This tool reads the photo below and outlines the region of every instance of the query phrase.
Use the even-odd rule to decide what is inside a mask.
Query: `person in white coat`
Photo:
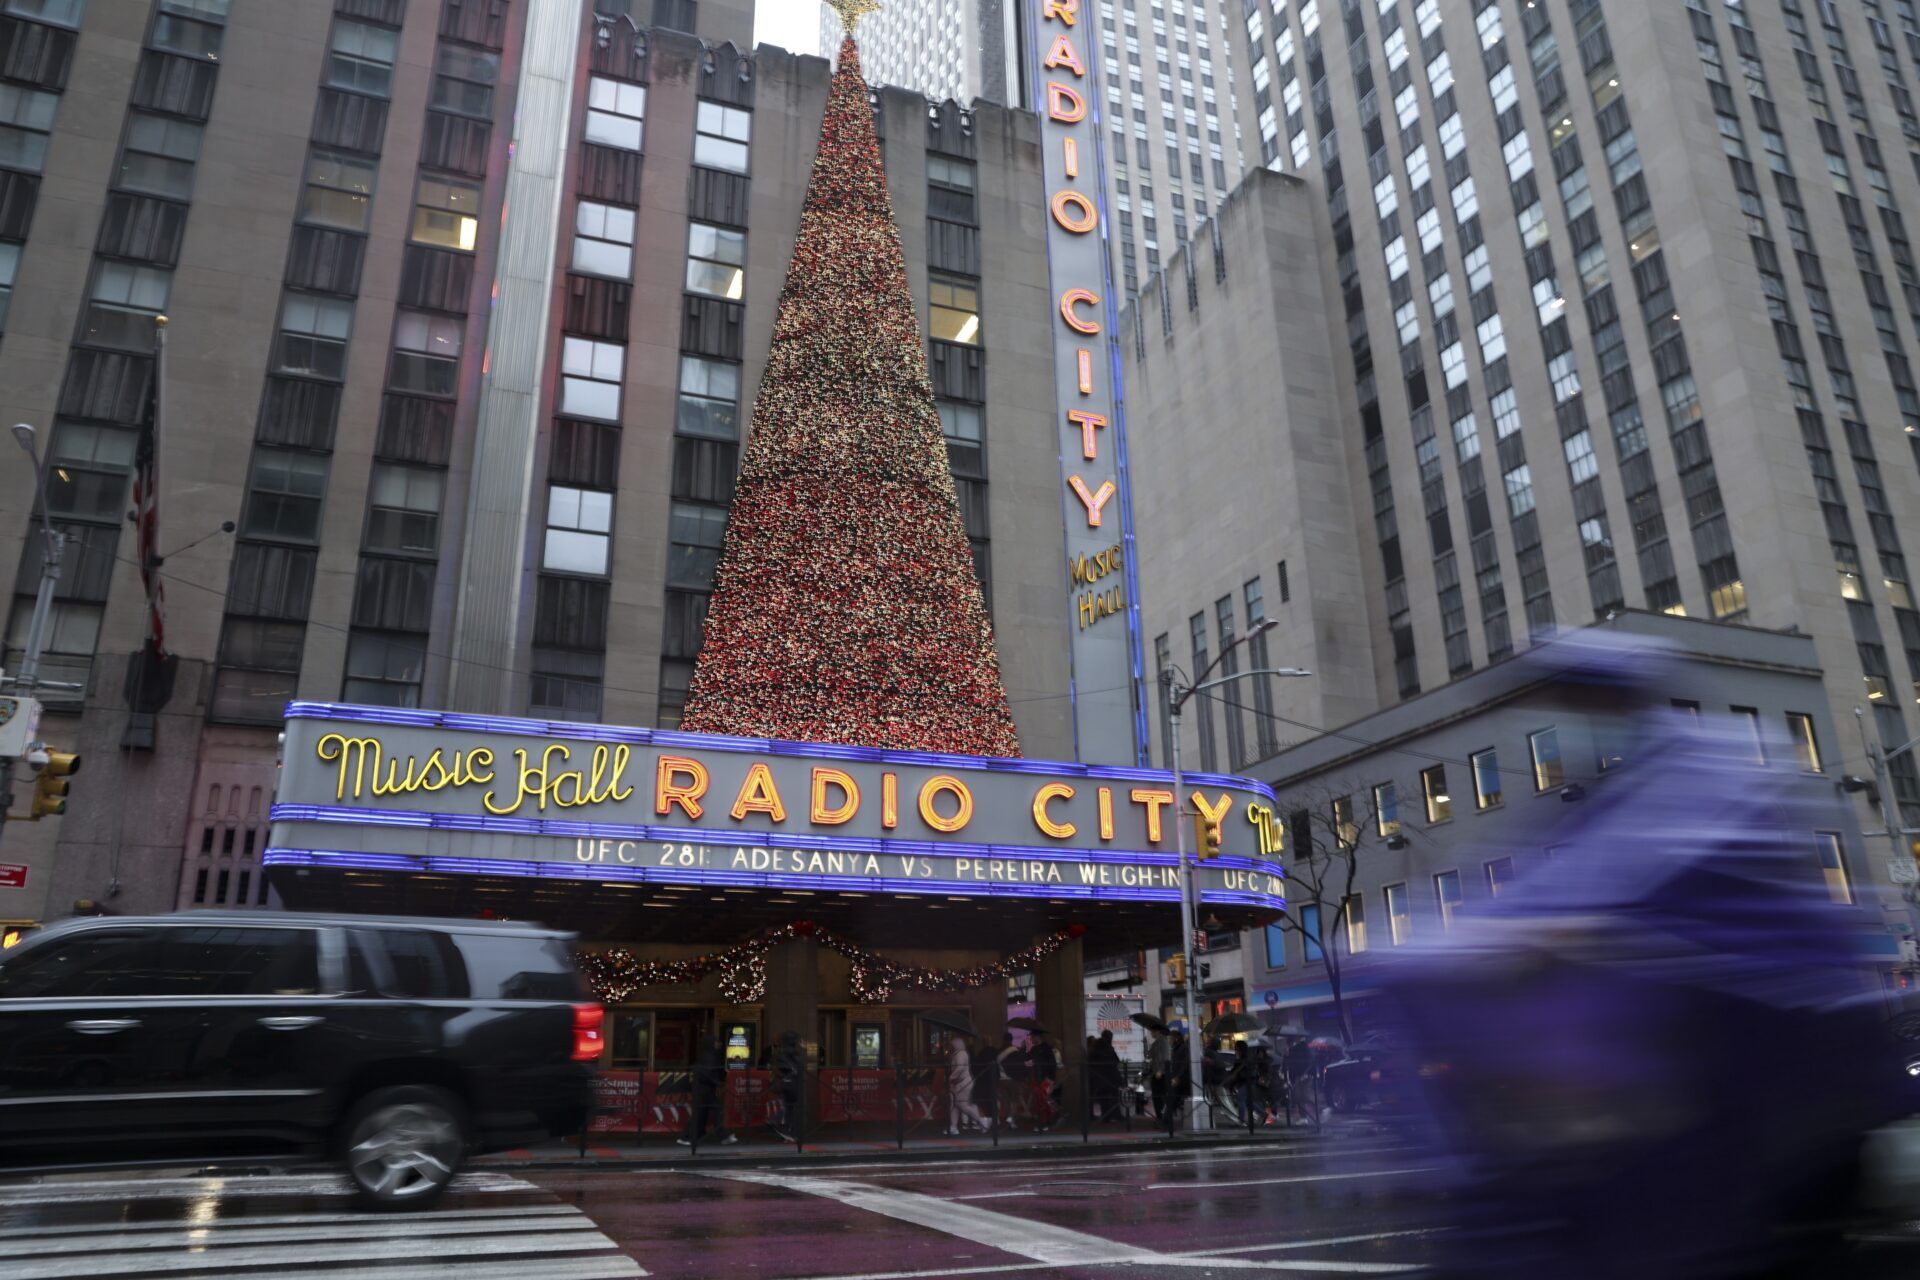
[[[945,1133],[950,1136],[957,1136],[960,1131],[960,1122],[966,1119],[984,1131],[989,1128],[989,1122],[972,1100],[974,1081],[971,1062],[967,1045],[967,1037],[955,1033],[951,1038],[948,1081],[950,1097],[949,1126]]]

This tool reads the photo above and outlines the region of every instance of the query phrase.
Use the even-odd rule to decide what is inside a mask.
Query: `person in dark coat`
[[[1111,1030],[1104,1030],[1098,1038],[1090,1038],[1088,1052],[1090,1090],[1096,1118],[1106,1122],[1121,1118],[1121,1066]]]
[[[1040,1132],[1049,1129],[1057,1122],[1058,1059],[1047,1032],[1037,1029],[1031,1035],[1029,1054],[1030,1095],[1035,1129]]]
[[[727,1069],[718,1034],[708,1031],[701,1036],[692,1075],[693,1101],[688,1134],[677,1140],[680,1145],[694,1146],[700,1142],[711,1124],[712,1131],[722,1144],[737,1144],[738,1136],[726,1130],[724,1122],[723,1096]]]
[[[777,1135],[784,1141],[795,1141],[803,1123],[802,1093],[805,1076],[805,1056],[798,1032],[789,1030],[782,1033],[771,1061],[772,1083],[779,1105],[780,1114],[774,1128]]]

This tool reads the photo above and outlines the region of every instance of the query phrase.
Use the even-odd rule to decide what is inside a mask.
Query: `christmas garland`
[[[1073,924],[1000,961],[956,970],[936,970],[892,961],[808,920],[772,928],[728,950],[677,960],[641,960],[625,948],[582,953],[577,960],[601,1002],[621,1003],[642,987],[696,982],[718,971],[722,998],[733,1004],[763,1001],[767,987],[766,957],[774,946],[806,936],[851,961],[850,990],[860,1003],[885,1003],[897,987],[949,994],[973,989],[1027,970],[1085,933],[1084,925]]]

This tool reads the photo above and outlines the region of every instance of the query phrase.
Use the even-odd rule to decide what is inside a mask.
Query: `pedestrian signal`
[[[80,767],[80,755],[50,750],[46,753],[46,763],[39,769],[28,819],[37,820],[45,816],[60,816],[66,812],[70,776]]]

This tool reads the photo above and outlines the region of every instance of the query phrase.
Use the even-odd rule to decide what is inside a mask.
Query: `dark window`
[[[56,998],[113,997],[159,994],[157,967],[159,960],[159,940],[152,931],[115,931],[86,934],[26,951],[0,967],[0,998]]]
[[[443,45],[438,51],[431,106],[464,115],[486,118],[492,115],[493,88],[497,78],[499,55],[452,45]]]
[[[573,967],[566,944],[558,939],[475,934],[452,935],[466,966],[475,998],[570,1001],[582,998],[588,993]]]
[[[179,994],[212,995],[311,995],[319,991],[317,933],[308,929],[231,927],[168,929],[162,951],[168,989]],[[224,885],[219,897],[225,899]]]
[[[391,971],[391,980],[382,994],[406,998],[437,999],[465,999],[469,993],[467,972],[460,953],[447,934],[429,931],[383,930],[378,935]]]

